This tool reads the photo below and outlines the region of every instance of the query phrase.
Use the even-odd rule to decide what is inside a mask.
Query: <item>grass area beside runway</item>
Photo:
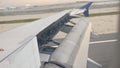
[[[112,15],[119,14],[119,11],[115,11],[117,12],[110,12],[102,13],[98,13],[90,14],[89,18],[90,17],[101,16]]]
[[[28,19],[16,20],[4,21],[0,21],[0,24],[9,24],[18,23],[27,22],[31,22],[39,19],[41,18],[36,18],[32,19]],[[115,12],[108,12],[100,13],[96,13],[90,14],[89,18],[90,17],[101,16],[112,15],[119,14],[119,12],[117,11]]]
[[[0,21],[0,24],[10,24],[17,23],[30,22],[40,19],[41,18],[35,18],[33,19],[28,19],[16,20],[4,21]]]

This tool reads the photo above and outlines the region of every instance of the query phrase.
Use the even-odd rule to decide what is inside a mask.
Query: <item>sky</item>
[[[90,0],[0,0],[0,7],[14,6],[26,5],[27,4],[32,4],[45,5],[50,4],[63,3],[69,2],[82,1],[92,1]],[[98,1],[96,0],[91,0],[94,1]]]

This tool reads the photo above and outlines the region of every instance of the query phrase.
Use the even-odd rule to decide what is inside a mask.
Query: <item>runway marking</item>
[[[102,43],[111,42],[115,42],[119,40],[115,39],[112,39],[114,40],[109,40],[99,41],[91,42],[88,44],[93,44]]]
[[[102,66],[102,65],[93,60],[89,58],[88,57],[87,61],[95,65],[96,65],[101,68]]]

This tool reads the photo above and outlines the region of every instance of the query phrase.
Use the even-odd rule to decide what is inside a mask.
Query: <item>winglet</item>
[[[81,9],[85,9],[86,10],[82,13],[86,16],[89,16],[89,9],[90,5],[94,2],[89,2],[86,4],[79,8]]]

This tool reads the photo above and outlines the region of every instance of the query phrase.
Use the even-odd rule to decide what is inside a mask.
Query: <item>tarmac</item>
[[[118,51],[119,46],[118,37],[117,39],[118,35],[117,33],[110,33],[108,34],[101,34],[94,38],[91,38],[90,43],[89,50],[89,54],[88,52],[89,56],[88,54],[89,58],[90,58],[99,63],[103,65],[103,68],[120,68],[118,66],[119,62],[118,64],[119,57],[118,59],[119,53],[119,49]]]

